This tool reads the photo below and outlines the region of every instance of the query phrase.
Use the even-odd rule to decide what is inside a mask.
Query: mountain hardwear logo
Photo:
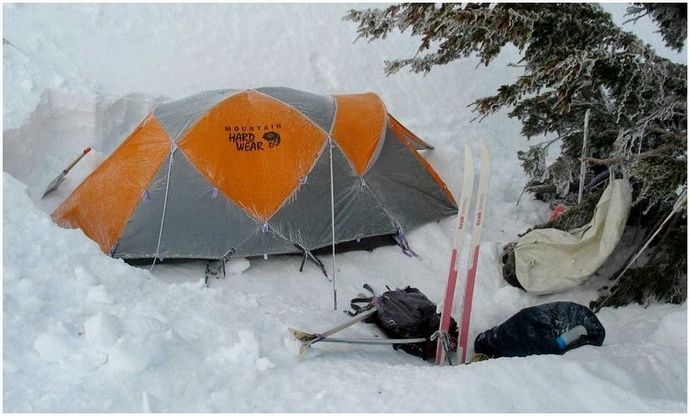
[[[281,124],[270,124],[268,125],[234,126],[225,126],[225,131],[228,132],[228,141],[234,144],[237,151],[262,151],[280,146],[281,136],[276,130],[281,128]],[[257,134],[265,131],[262,136],[263,141],[257,140]]]
[[[278,146],[279,144],[280,146],[280,134],[276,132],[272,131],[268,132],[263,134],[263,139],[268,142],[269,148],[273,148]]]

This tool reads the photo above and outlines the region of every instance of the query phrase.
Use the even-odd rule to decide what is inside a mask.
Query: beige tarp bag
[[[632,196],[630,185],[623,179],[613,179],[608,185],[596,206],[592,220],[586,225],[567,232],[555,229],[537,229],[526,234],[518,240],[515,250],[516,277],[526,292],[536,294],[547,294],[565,290],[583,283],[603,264],[613,251],[623,232],[630,211]]]

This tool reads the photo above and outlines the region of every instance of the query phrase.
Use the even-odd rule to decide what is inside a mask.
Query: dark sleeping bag
[[[502,357],[520,357],[538,354],[562,354],[567,351],[587,344],[599,346],[603,343],[605,336],[604,328],[595,315],[589,308],[572,302],[555,302],[523,309],[500,325],[479,334],[475,340],[474,348],[476,353],[485,355],[491,358]]]

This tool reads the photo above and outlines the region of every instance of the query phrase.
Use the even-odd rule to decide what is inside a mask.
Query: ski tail
[[[486,200],[488,195],[490,178],[490,158],[489,153],[483,141],[480,141],[480,176],[478,188],[478,196],[476,201],[473,228],[470,243],[470,255],[468,260],[467,275],[462,303],[461,315],[459,320],[460,324],[460,334],[457,351],[458,363],[467,363],[467,353],[474,288],[478,265],[481,239],[485,221],[485,212]]]
[[[474,170],[472,154],[466,143],[464,149],[465,154],[464,159],[464,170],[457,221],[457,226],[453,238],[453,244],[447,282],[444,297],[440,323],[439,328],[439,333],[446,333],[449,329],[456,286],[458,272],[457,267],[457,263],[463,247],[466,222],[469,207],[473,192],[474,176]],[[446,358],[443,344],[445,337],[439,335],[438,339],[436,353],[436,365],[443,365]]]

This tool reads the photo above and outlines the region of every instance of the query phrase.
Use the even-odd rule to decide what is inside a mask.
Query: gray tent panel
[[[329,134],[335,114],[335,103],[332,97],[323,96],[283,87],[267,87],[255,89],[258,91],[284,103],[296,109]]]
[[[155,256],[164,202],[166,185],[166,178],[170,159],[168,155],[160,168],[154,179],[141,197],[139,204],[136,208],[133,215],[129,218],[121,236],[117,242],[114,250],[110,255],[117,258],[151,258]]]
[[[154,114],[173,141],[177,141],[187,129],[193,125],[198,119],[212,107],[229,97],[241,91],[239,90],[226,89],[220,90],[207,91],[176,101],[159,105],[154,109]]]
[[[391,129],[387,128],[384,145],[378,159],[364,176],[364,180],[387,210],[399,223],[403,230],[409,230],[416,226],[429,221],[436,221],[456,213],[457,209],[455,202],[450,199],[432,176],[410,151],[394,134]]]
[[[180,150],[174,154],[160,250],[159,258],[219,258],[237,248],[259,225],[240,208],[228,201],[222,193],[211,185],[206,180],[190,163]],[[167,161],[157,175],[149,191],[149,200],[141,203],[124,232],[119,244],[118,257],[154,257],[160,228],[160,221],[165,195],[165,188],[168,166]]]
[[[233,255],[235,257],[247,257],[260,256],[266,254],[276,254],[297,253],[302,251],[291,242],[286,240],[279,235],[275,233],[273,229],[269,225],[256,228],[253,233],[248,236],[239,246]]]
[[[272,228],[284,238],[310,250],[330,245],[332,241],[331,220],[330,161],[327,145],[304,182],[291,196],[285,204],[269,221]],[[355,240],[376,235],[396,233],[395,225],[378,203],[374,195],[363,183],[337,145],[333,150],[333,165],[335,212],[335,235],[336,243]]]

